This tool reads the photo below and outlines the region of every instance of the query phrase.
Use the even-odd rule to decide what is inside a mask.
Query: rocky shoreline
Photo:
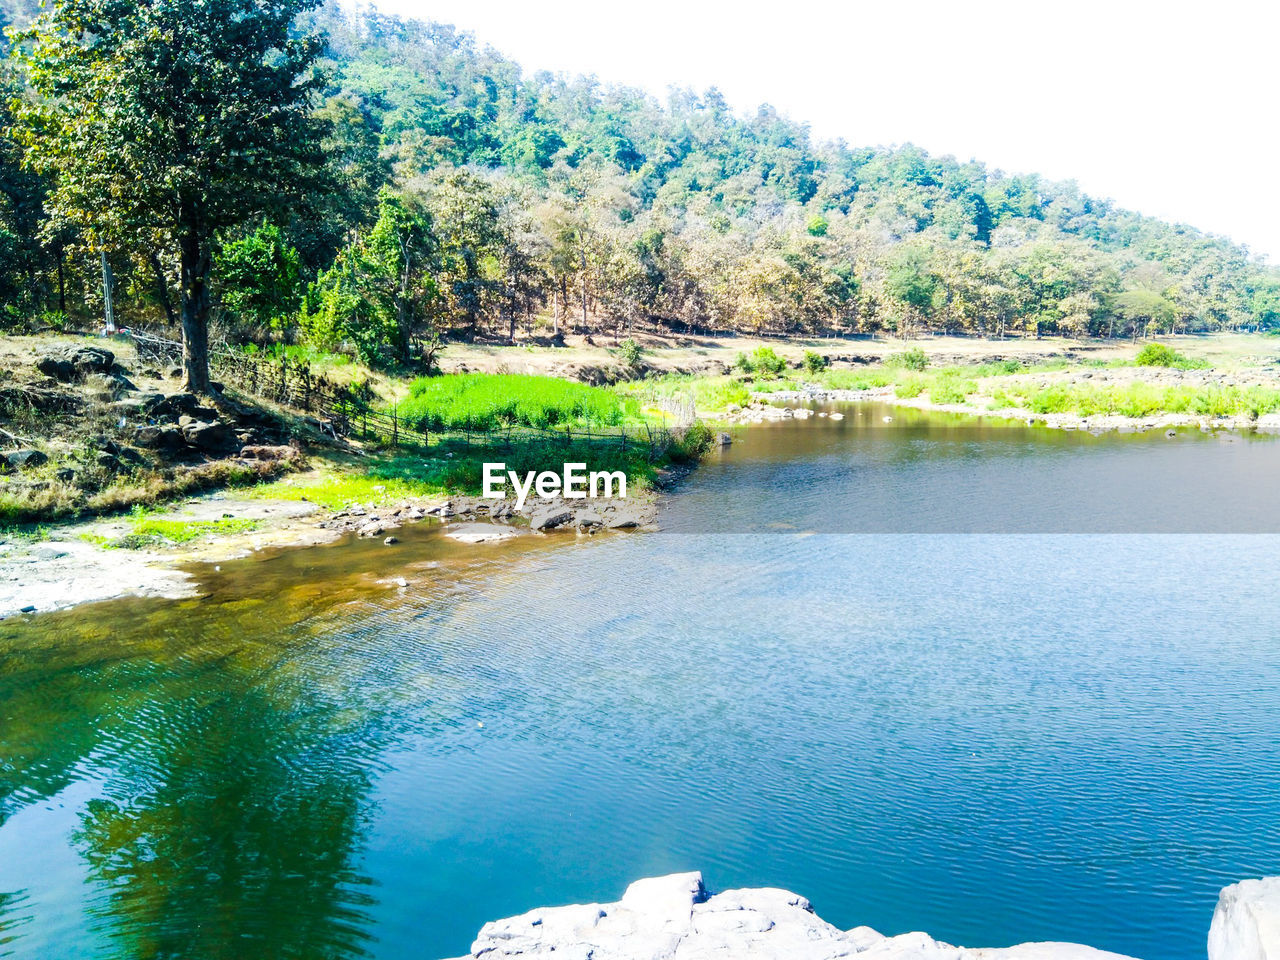
[[[468,497],[406,499],[392,504],[354,504],[332,513],[304,500],[258,500],[215,494],[191,499],[154,515],[154,519],[184,522],[230,519],[253,521],[253,530],[221,534],[187,544],[147,549],[109,549],[100,545],[128,533],[128,519],[118,517],[93,520],[60,527],[39,542],[17,539],[0,542],[0,619],[69,608],[80,604],[129,596],[177,599],[193,595],[197,583],[188,566],[233,560],[270,547],[308,547],[333,542],[347,536],[382,539],[389,548],[399,542],[395,532],[410,523],[439,523],[444,537],[462,544],[492,543],[530,535],[588,536],[658,529],[659,498],[652,494],[602,501],[553,499],[532,501],[519,513],[510,501]]]
[[[855,956],[869,960],[1135,960],[1129,957],[1071,943],[1027,943],[1005,948],[966,948],[947,944],[917,932],[888,937],[864,925],[845,931],[819,918],[806,898],[781,889],[765,888],[709,892],[698,871],[642,880],[631,884],[619,902],[543,908],[484,925],[465,960],[495,960],[518,957],[527,960],[835,960]],[[1222,890],[1208,939],[1208,960],[1276,960],[1280,955],[1280,878],[1244,881]]]
[[[1244,416],[1214,418],[1187,414],[1161,414],[1138,418],[1115,415],[1083,416],[1071,413],[1055,413],[1043,414],[1020,408],[986,408],[968,404],[936,404],[923,397],[905,398],[896,396],[891,386],[864,390],[796,390],[754,395],[752,404],[721,418],[731,423],[746,424],[813,415],[806,407],[778,406],[788,404],[830,404],[872,402],[927,411],[1016,420],[1032,425],[1043,425],[1051,428],[1099,433],[1112,431],[1135,432],[1182,427],[1206,430],[1251,430],[1280,433],[1280,413],[1265,414],[1255,420]]]

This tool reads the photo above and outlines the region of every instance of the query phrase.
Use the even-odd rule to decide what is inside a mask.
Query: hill
[[[981,335],[1147,336],[1156,333],[1270,328],[1280,322],[1280,273],[1229,240],[1124,210],[1066,184],[930,155],[914,146],[864,147],[815,142],[804,125],[763,105],[752,116],[737,116],[716,90],[675,92],[664,104],[637,90],[544,73],[531,74],[471,36],[444,25],[342,10],[330,4],[311,15],[307,26],[329,35],[328,82],[317,116],[326,126],[329,188],[316,192],[283,223],[251,221],[225,235],[216,277],[223,334],[234,340],[302,339],[330,349],[346,342],[370,360],[404,360],[435,334],[512,339],[564,332],[663,330],[790,335],[945,332]],[[0,303],[13,324],[44,313],[96,310],[97,260],[79,254],[75,236],[50,237],[37,215],[41,187],[17,171],[18,149],[0,147]],[[112,251],[120,310],[132,323],[172,321],[173,259],[161,242],[155,250]],[[35,12],[29,0],[5,0],[0,15],[18,23]],[[383,242],[395,233],[401,255]]]

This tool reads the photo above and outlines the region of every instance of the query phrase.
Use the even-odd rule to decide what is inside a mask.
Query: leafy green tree
[[[52,0],[52,4],[20,38],[21,58],[36,96],[20,110],[17,130],[33,165],[56,180],[49,204],[59,214],[83,227],[88,244],[97,249],[145,245],[178,251],[186,387],[208,393],[208,328],[214,247],[218,233],[285,205],[320,165],[319,129],[309,108],[322,80],[314,68],[323,46],[320,37],[294,32],[297,15],[316,6],[319,0]]]
[[[899,253],[890,261],[886,275],[885,288],[889,297],[906,308],[908,321],[927,320],[933,309],[940,290],[939,278],[931,269],[928,252],[916,247],[908,247]],[[909,332],[910,321],[903,332]]]
[[[445,169],[427,185],[425,201],[434,221],[438,248],[438,282],[444,301],[448,321],[465,330],[467,337],[474,337],[487,304],[500,292],[500,255],[506,244],[497,198],[486,179],[466,170]]]
[[[413,364],[415,341],[422,342],[428,367],[438,345],[437,314],[440,293],[433,273],[438,270],[436,239],[431,231],[431,221],[418,198],[384,190],[380,198],[378,221],[368,233],[342,251],[331,268],[321,274],[308,294],[301,322],[305,335],[315,344],[329,348],[350,340],[363,360],[379,365]]]
[[[260,338],[265,330],[284,328],[291,322],[301,303],[302,285],[299,252],[287,243],[280,228],[265,220],[257,229],[239,239],[223,244],[214,261],[221,290],[221,304],[229,315],[230,325],[241,330],[248,329]]]

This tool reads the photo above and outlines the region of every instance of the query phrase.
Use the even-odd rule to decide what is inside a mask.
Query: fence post
[[[398,447],[398,405],[393,404],[392,418],[393,434],[393,447]]]

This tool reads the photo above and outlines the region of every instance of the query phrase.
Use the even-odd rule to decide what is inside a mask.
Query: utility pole
[[[114,284],[113,275],[108,259],[106,251],[102,250],[101,257],[106,333],[111,334],[117,333],[114,319],[113,298],[113,288]]]

